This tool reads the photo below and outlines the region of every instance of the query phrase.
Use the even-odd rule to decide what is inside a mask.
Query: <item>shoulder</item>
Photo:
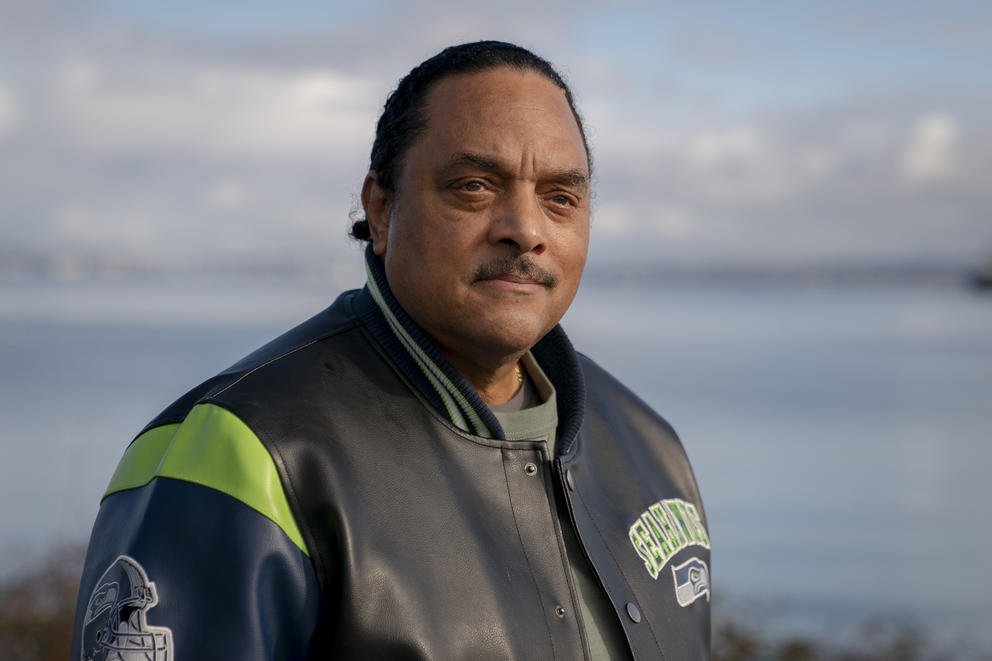
[[[264,516],[282,530],[290,541],[306,554],[306,547],[283,490],[277,468],[269,452],[252,429],[230,411],[211,403],[202,403],[194,406],[182,422],[154,426],[140,434],[129,446],[117,467],[104,497],[146,486],[158,477],[200,485],[226,495]]]
[[[163,410],[142,430],[142,434],[156,427],[183,422],[197,404],[215,399],[248,381],[272,375],[284,370],[294,370],[307,363],[313,352],[339,341],[346,341],[359,330],[359,322],[353,310],[352,301],[359,291],[353,290],[341,294],[332,305],[262,346],[223,371],[188,391]]]
[[[578,352],[578,359],[585,381],[587,414],[614,420],[618,419],[633,420],[643,425],[655,426],[675,438],[677,436],[672,426],[636,393],[600,365],[584,354]]]

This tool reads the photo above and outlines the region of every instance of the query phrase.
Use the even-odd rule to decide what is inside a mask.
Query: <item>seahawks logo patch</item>
[[[680,606],[686,607],[704,595],[709,602],[710,588],[709,574],[707,564],[698,558],[694,557],[679,565],[672,567],[676,598]]]

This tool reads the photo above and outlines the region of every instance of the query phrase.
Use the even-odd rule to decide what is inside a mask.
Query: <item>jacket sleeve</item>
[[[305,545],[291,513],[271,457],[254,434],[231,413],[210,403],[195,406],[182,423],[152,427],[130,445],[110,484],[94,526],[81,579],[73,636],[73,658],[137,658],[158,659],[304,659],[317,626],[321,602],[317,580]]]

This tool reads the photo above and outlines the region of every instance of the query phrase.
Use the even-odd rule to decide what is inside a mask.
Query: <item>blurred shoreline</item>
[[[276,280],[293,280],[336,283],[345,280],[355,283],[364,280],[364,270],[357,254],[345,259],[329,259],[321,255],[271,256],[244,255],[192,260],[164,259],[71,252],[59,253],[0,253],[0,283],[24,281],[58,282],[85,281],[160,281],[180,278]],[[605,262],[592,258],[583,277],[586,282],[608,285],[658,283],[670,284],[841,285],[954,285],[971,283],[985,266],[961,261],[915,260],[879,261],[824,261],[808,263],[752,263],[748,262],[692,263]]]

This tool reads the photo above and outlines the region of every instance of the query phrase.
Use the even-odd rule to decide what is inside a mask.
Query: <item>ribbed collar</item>
[[[368,245],[365,254],[367,282],[361,296],[369,298],[371,304],[360,306],[360,317],[373,336],[409,380],[440,414],[461,430],[480,437],[504,439],[503,430],[485,402],[396,301],[388,284],[382,262]],[[555,388],[559,415],[559,454],[568,453],[582,424],[585,396],[584,381],[576,353],[561,327],[556,325],[531,351]]]

